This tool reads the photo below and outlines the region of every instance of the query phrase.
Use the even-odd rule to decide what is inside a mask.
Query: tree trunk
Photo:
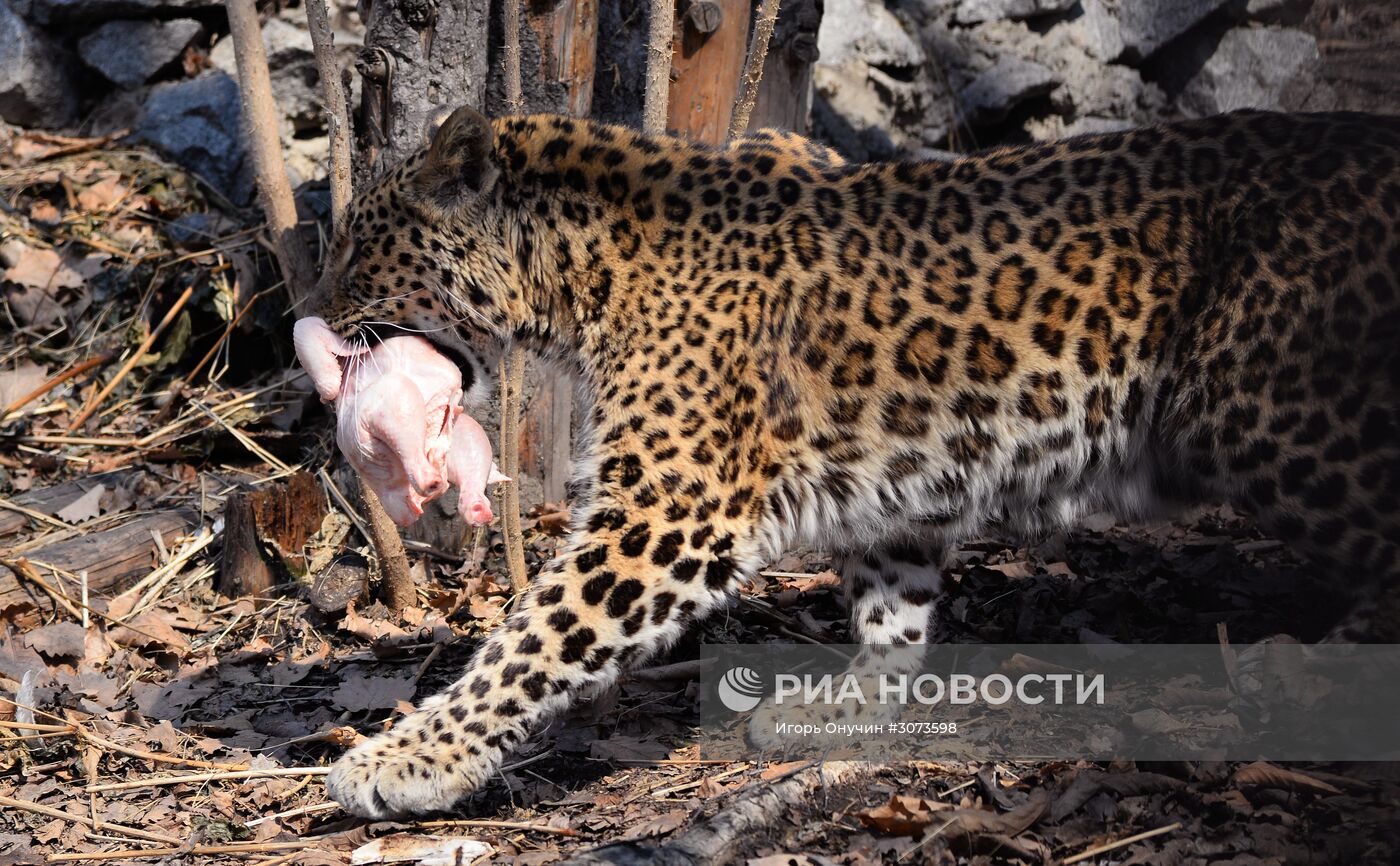
[[[359,157],[356,163],[357,188],[365,188],[368,183],[424,145],[427,125],[460,105],[483,107],[487,82],[489,0],[367,0],[361,7],[366,26],[365,46],[356,64],[363,80],[361,105],[357,123]]]

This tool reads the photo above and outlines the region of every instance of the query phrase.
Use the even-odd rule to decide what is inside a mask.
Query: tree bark
[[[741,136],[747,131],[750,119],[758,94],[770,42],[779,13],[780,0],[761,0],[755,15],[743,80],[742,90],[736,100],[728,131],[728,137],[732,139]]]
[[[489,0],[367,0],[365,47],[356,65],[364,79],[357,127],[359,156],[355,174],[359,189],[424,145],[427,126],[460,105],[483,107],[488,70],[488,42]]]
[[[329,177],[332,207],[332,229],[338,229],[342,224],[353,194],[348,103],[342,83],[342,72],[336,57],[333,34],[325,0],[305,0],[306,16],[317,64],[322,98],[325,108],[329,133]]]
[[[646,69],[646,85],[643,110],[642,131],[649,135],[660,135],[666,131],[673,48],[675,0],[651,0]]]

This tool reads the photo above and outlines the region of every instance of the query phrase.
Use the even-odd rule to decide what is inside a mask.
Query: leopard
[[[1102,510],[1132,521],[1192,502],[1231,502],[1373,609],[1400,572],[1400,118],[1349,113],[1291,114],[1247,111],[1048,142],[998,147],[946,161],[853,162],[795,133],[764,133],[719,146],[558,115],[488,117],[460,107],[432,133],[422,149],[357,196],[327,255],[316,310],[344,336],[413,331],[459,361],[468,385],[481,384],[506,348],[523,347],[575,382],[584,407],[572,468],[575,489],[566,541],[472,655],[460,679],[336,761],[327,779],[329,794],[353,814],[377,819],[446,810],[485,785],[512,751],[581,698],[606,688],[733,599],[744,580],[794,547],[829,551],[841,575],[854,639],[873,647],[916,647],[938,641],[944,555],[974,536],[1040,537]]]

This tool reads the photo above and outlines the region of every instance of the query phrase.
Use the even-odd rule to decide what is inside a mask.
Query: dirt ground
[[[536,736],[486,788],[451,814],[403,825],[354,821],[327,801],[320,776],[340,752],[446,684],[510,605],[499,534],[485,534],[460,548],[461,526],[445,522],[411,550],[421,581],[418,605],[398,617],[356,593],[367,551],[321,409],[276,333],[290,333],[286,299],[273,285],[270,253],[254,222],[189,216],[211,210],[200,182],[138,151],[113,150],[108,143],[26,135],[0,140],[0,243],[5,252],[0,364],[0,866],[49,862],[343,864],[368,845],[420,846],[407,863],[472,839],[490,846],[484,862],[541,864],[567,861],[601,845],[609,862],[807,863],[1390,864],[1400,862],[1400,775],[1391,764],[1295,765],[1205,763],[917,762],[834,769],[828,783],[808,764],[780,760],[715,763],[696,758],[696,664],[701,643],[842,642],[848,636],[837,584],[820,555],[797,552],[772,566],[726,614],[713,617],[664,657]],[[1204,508],[1171,522],[1125,528],[1105,519],[1030,549],[977,540],[950,556],[949,639],[965,643],[1169,642],[1246,644],[1280,633],[1315,641],[1343,611],[1335,575],[1317,574],[1227,508]],[[1359,109],[1393,101],[1400,57],[1392,0],[1320,0],[1313,20],[1335,80],[1346,81]],[[258,523],[257,551],[278,584],[256,596],[218,592],[228,503],[240,494],[280,490],[299,471],[325,513],[294,546],[278,542],[278,527]],[[551,556],[568,515],[560,505],[539,508],[525,521],[532,568]],[[738,814],[751,816],[735,839],[724,841]],[[331,564],[344,581],[313,580]]]

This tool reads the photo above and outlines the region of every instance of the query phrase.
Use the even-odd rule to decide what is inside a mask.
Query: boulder
[[[221,70],[213,69],[191,79],[159,84],[151,88],[133,137],[153,147],[178,164],[199,176],[236,205],[246,205],[252,200],[254,190],[250,163],[242,140],[241,105],[236,81]]]
[[[1226,32],[1210,57],[1178,95],[1177,109],[1186,116],[1202,116],[1248,108],[1275,110],[1317,109],[1329,107],[1319,97],[1315,77],[1320,65],[1320,54],[1315,38],[1301,31],[1286,29],[1238,28]]]
[[[1108,7],[1118,20],[1126,61],[1138,62],[1150,56],[1161,47],[1231,1],[1227,0],[1107,0]]]
[[[856,160],[887,158],[945,135],[952,124],[947,88],[932,80],[920,42],[898,18],[879,0],[828,0],[818,35],[819,58],[813,76],[816,93],[813,116],[815,127],[849,157]]]
[[[223,5],[222,0],[18,0],[16,7],[21,14],[42,25],[73,24],[108,21],[113,19],[159,17],[175,17],[193,10],[215,9]]]
[[[147,82],[159,71],[180,58],[187,46],[204,32],[202,25],[188,18],[168,21],[140,20],[116,20],[102,25],[79,41],[78,50],[84,62],[115,84],[127,88],[137,87]]]
[[[1038,63],[1013,56],[1004,56],[989,69],[983,72],[959,92],[958,101],[965,116],[975,123],[993,122],[1003,117],[1014,107],[1025,100],[1048,93],[1061,83],[1050,69]]]
[[[1245,14],[1249,19],[1268,23],[1296,25],[1303,23],[1313,6],[1313,0],[1247,0]]]
[[[1067,10],[1073,7],[1079,0],[961,0],[954,13],[954,19],[960,24],[973,24],[988,21],[1008,19],[1019,20]]]
[[[1105,0],[1082,0],[1081,6],[1082,14],[1075,19],[1058,24],[1050,31],[1051,37],[1079,48],[1090,57],[1103,62],[1113,61],[1123,53],[1125,48],[1122,32],[1117,20],[1105,4]]]
[[[75,118],[78,106],[70,71],[73,61],[61,44],[25,20],[7,0],[0,0],[0,119],[23,126],[61,127],[69,123]]]

